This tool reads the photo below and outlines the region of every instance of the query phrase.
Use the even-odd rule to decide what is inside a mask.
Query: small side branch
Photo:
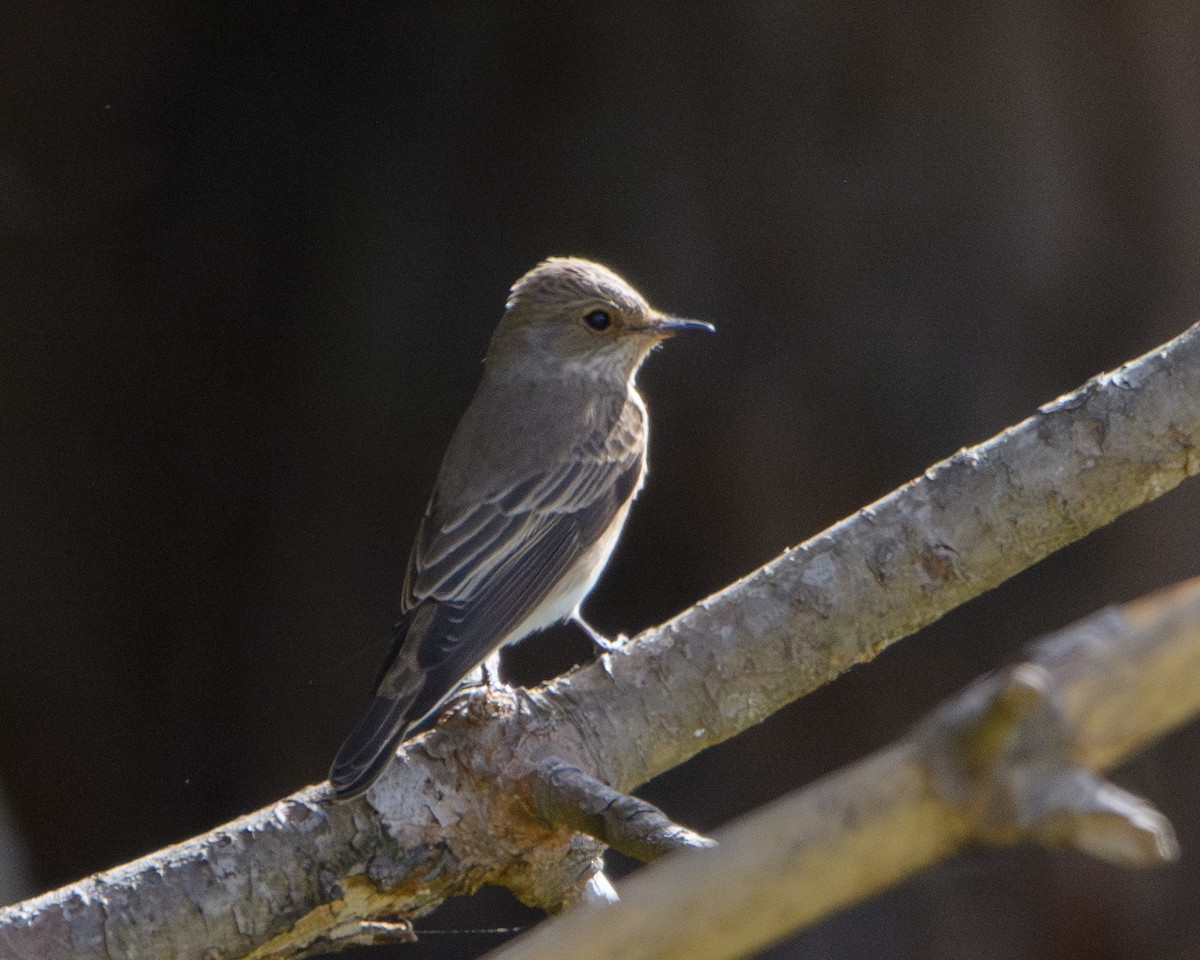
[[[1040,663],[1027,661],[981,681],[936,711],[914,734],[937,789],[961,813],[971,819],[976,840],[996,845],[1007,845],[1026,840],[1057,848],[1073,848],[1124,867],[1150,867],[1178,858],[1179,848],[1169,821],[1146,801],[1113,785],[1077,761],[1075,742],[1089,731],[1077,728],[1063,711],[1053,673]],[[1097,624],[1112,617],[1106,612],[1078,624],[1062,637],[1046,641],[1038,653],[1052,658],[1065,642],[1092,633]]]
[[[674,850],[716,846],[713,841],[671,821],[659,808],[635,797],[617,791],[572,765],[556,758],[548,761],[539,768],[530,792],[536,812],[550,826],[560,826],[595,837],[614,849],[646,863]]]

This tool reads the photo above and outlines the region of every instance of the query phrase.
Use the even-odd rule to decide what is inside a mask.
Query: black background
[[[166,1],[8,6],[0,30],[0,782],[27,852],[29,894],[180,840],[319,779],[363,703],[394,618],[405,555],[445,443],[471,393],[509,282],[547,254],[581,254],[609,263],[665,310],[716,322],[720,336],[675,341],[640,377],[654,420],[652,472],[617,555],[587,610],[600,628],[631,632],[664,619],[965,446],[985,438],[1089,377],[1170,337],[1200,316],[1200,17],[1193,2],[801,3],[237,4]],[[1190,484],[1035,568],[748,733],[648,785],[642,794],[701,831],[883,745],[948,693],[1015,655],[1023,642],[1095,609],[1196,573],[1197,486]],[[1117,774],[1171,815],[1186,851],[1182,864],[1142,874],[1030,849],[967,854],[774,949],[769,957],[1190,958],[1199,939],[1200,737],[1186,729]],[[509,926],[537,916],[496,892],[435,913],[426,928]],[[586,649],[566,630],[528,643],[511,664],[519,676],[549,675]],[[376,957],[468,957],[503,938],[440,933]]]

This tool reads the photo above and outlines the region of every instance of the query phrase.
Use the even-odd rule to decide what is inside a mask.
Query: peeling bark
[[[527,903],[552,909],[579,899],[604,898],[599,841],[544,824],[529,793],[539,767],[553,757],[623,792],[766,718],[770,713],[1060,548],[1173,487],[1200,469],[1200,328],[1194,327],[1163,347],[1086,385],[981,446],[962,451],[900,489],[663,625],[536,691],[464,695],[435,730],[405,746],[398,761],[365,798],[335,806],[318,786],[186,843],[0,912],[0,957],[104,960],[142,958],[295,957],[333,943],[332,934],[364,935],[365,924],[419,917],[448,896],[470,892],[483,883],[505,884]]]

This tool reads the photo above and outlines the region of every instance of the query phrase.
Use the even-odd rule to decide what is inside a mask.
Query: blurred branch
[[[601,842],[540,817],[532,790],[549,759],[624,792],[764,719],[779,708],[1041,559],[1200,471],[1200,328],[1193,327],[1163,347],[1089,383],[979,447],[962,451],[888,496],[612,654],[532,691],[463,695],[436,729],[404,746],[399,760],[366,797],[346,804],[330,804],[325,787],[314,787],[191,841],[0,912],[0,955],[70,960],[205,955],[224,958],[296,957],[406,933],[404,921],[421,916],[449,896],[472,892],[485,882],[507,886],[527,903],[553,909],[578,900],[606,899],[610,889],[600,870]]]
[[[846,769],[749,814],[717,834],[720,845],[712,851],[688,851],[642,871],[622,885],[620,902],[601,909],[578,910],[548,923],[487,956],[489,960],[675,960],[721,960],[745,956],[830,913],[884,889],[975,842],[1010,844],[1025,840],[1079,850],[1123,866],[1152,866],[1179,854],[1169,822],[1148,803],[1104,781],[1086,765],[1110,766],[1200,712],[1200,578],[1121,608],[1104,610],[1042,641],[1024,662],[981,680],[941,706],[898,743]]]

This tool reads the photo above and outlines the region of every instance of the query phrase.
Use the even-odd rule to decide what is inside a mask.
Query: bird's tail
[[[374,698],[364,715],[341,746],[332,764],[329,779],[339,800],[350,799],[363,793],[374,783],[387,767],[409,728],[408,713],[415,696],[415,692],[405,695],[379,695]]]

